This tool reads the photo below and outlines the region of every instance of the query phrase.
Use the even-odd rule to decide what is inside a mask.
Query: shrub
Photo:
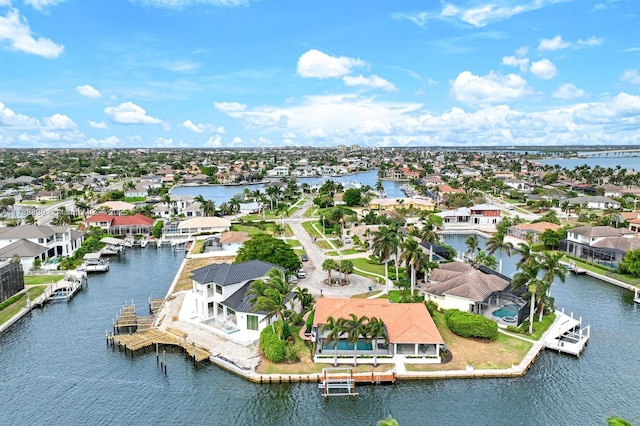
[[[483,338],[491,340],[496,340],[498,333],[498,327],[496,322],[484,317],[485,316],[460,311],[456,309],[450,309],[445,312],[445,319],[448,326],[453,333],[462,337],[474,337]]]
[[[431,316],[433,317],[434,313],[438,311],[438,305],[435,301],[431,300],[429,300],[425,302],[426,307]]]
[[[274,331],[272,326],[268,326],[261,332],[259,345],[262,352],[266,359],[275,363],[282,363],[285,358],[285,341],[280,339]]]
[[[312,326],[313,326],[315,310],[313,311],[312,311],[306,320],[305,324],[306,328],[305,332],[307,333],[311,333]]]
[[[1,303],[0,304],[0,310],[1,310],[12,304],[16,302],[22,297],[24,296],[24,293],[18,293],[7,299]]]

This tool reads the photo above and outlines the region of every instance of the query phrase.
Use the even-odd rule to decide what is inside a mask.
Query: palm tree
[[[236,195],[229,200],[229,204],[231,209],[232,214],[235,214],[237,218],[237,216],[240,211],[240,201]]]
[[[323,334],[327,329],[329,332],[325,337],[324,341],[325,347],[329,346],[325,343],[329,343],[333,344],[334,352],[334,367],[337,366],[337,356],[338,344],[342,335],[345,331],[345,320],[341,318],[336,319],[330,315],[327,319],[327,323],[322,325],[320,332]]]
[[[210,217],[214,215],[216,210],[215,205],[215,203],[211,200],[204,200],[201,204],[202,212],[203,210],[203,215],[206,217]]]
[[[385,281],[386,291],[388,294],[389,288],[388,267],[388,263],[392,253],[394,252],[397,239],[397,233],[392,232],[390,228],[386,226],[382,226],[374,233],[374,237],[372,243],[372,253],[385,263]]]
[[[520,255],[520,258],[516,264],[517,269],[522,269],[525,267],[531,266],[536,263],[536,259],[537,253],[532,250],[529,244],[520,243],[517,247],[514,248],[514,252]]]
[[[402,253],[400,260],[404,261],[406,265],[411,268],[411,295],[413,298],[415,289],[416,277],[416,271],[419,271],[428,261],[427,255],[423,252],[421,247],[415,239],[411,238],[407,238],[400,246]]]
[[[268,278],[261,296],[258,297],[253,305],[253,311],[267,311],[266,318],[269,319],[276,317],[280,320],[280,329],[276,331],[280,339],[284,339],[284,331],[285,315],[290,311],[287,307],[287,298],[291,292],[292,286],[283,276],[283,272],[275,268],[268,272]]]
[[[482,250],[478,250],[475,259],[476,264],[484,265],[485,266],[489,268],[494,269],[497,267],[498,263],[494,256],[490,255],[484,251]]]
[[[339,267],[341,274],[345,274],[343,276],[345,286],[348,282],[348,275],[353,272],[354,268],[353,262],[351,260],[347,259],[341,261]]]
[[[488,239],[486,243],[487,253],[492,256],[498,249],[500,253],[499,263],[499,267],[498,272],[502,273],[502,256],[504,251],[509,257],[514,246],[510,243],[505,241],[505,234],[502,232],[497,232]]]
[[[306,312],[310,306],[312,306],[314,299],[312,295],[310,294],[307,288],[296,287],[294,291],[295,295],[295,299],[299,301],[301,306],[301,313]]]
[[[350,315],[350,319],[346,319],[344,323],[345,327],[348,331],[347,332],[347,338],[349,342],[354,345],[354,366],[358,365],[357,364],[357,347],[361,336],[364,336],[367,340],[366,334],[367,330],[366,326],[369,320],[367,316],[358,317],[356,314],[352,313]]]
[[[539,321],[542,321],[542,317],[543,313],[545,300],[549,295],[549,291],[555,276],[558,277],[563,284],[568,270],[564,265],[560,263],[564,255],[560,253],[545,252],[540,258],[539,261],[540,268],[545,271],[542,280],[545,284],[544,288],[545,290],[539,300]]]
[[[274,207],[274,201],[278,199],[280,194],[280,189],[276,186],[271,186],[267,187],[266,192],[271,204],[269,205],[272,207],[269,209],[273,211]]]
[[[331,274],[332,270],[337,269],[337,264],[334,259],[326,258],[323,262],[322,266],[322,270],[324,271],[328,271],[328,285],[331,285]]]
[[[544,287],[544,283],[537,277],[540,269],[540,265],[536,262],[529,266],[525,266],[522,270],[515,275],[513,279],[513,288],[516,289],[526,285],[530,294],[529,332],[529,334],[533,334],[533,327],[535,308],[535,298],[539,288]]]
[[[397,222],[393,222],[390,227],[390,228],[396,235],[394,251],[394,255],[396,278],[396,286],[399,286],[399,272],[398,267],[399,269],[400,246],[403,241],[403,234],[399,230],[399,225]]]
[[[371,317],[367,325],[368,329],[366,336],[367,340],[372,342],[374,353],[374,366],[377,366],[377,355],[378,339],[382,337],[385,345],[388,345],[388,336],[386,330],[385,325],[382,319],[375,317]]]
[[[468,237],[465,241],[465,243],[468,248],[464,255],[468,257],[468,258],[473,260],[475,258],[475,254],[479,244],[477,237],[474,235]]]

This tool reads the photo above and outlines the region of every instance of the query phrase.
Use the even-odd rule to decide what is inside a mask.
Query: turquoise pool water
[[[354,349],[354,345],[344,340],[340,340],[337,345],[337,350],[346,350],[350,351]],[[357,350],[373,350],[372,342],[358,342],[357,346]],[[334,348],[333,342],[328,342],[324,347],[324,349],[333,350]]]
[[[519,307],[516,305],[504,305],[504,306],[497,310],[492,313],[493,316],[501,318],[509,317],[513,317],[517,318]]]

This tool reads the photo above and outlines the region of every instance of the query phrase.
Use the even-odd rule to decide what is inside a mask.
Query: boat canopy
[[[93,260],[101,259],[102,255],[102,254],[98,252],[96,253],[88,253],[83,256],[83,260],[90,260],[95,259]]]
[[[125,241],[124,240],[112,237],[105,237],[100,240],[103,243],[113,245],[124,245],[125,243]]]

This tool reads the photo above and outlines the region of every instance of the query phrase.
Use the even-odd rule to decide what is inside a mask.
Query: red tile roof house
[[[392,303],[387,299],[366,299],[321,297],[316,302],[312,335],[316,342],[314,362],[351,364],[394,363],[398,361],[410,363],[441,363],[440,353],[443,348],[444,342],[432,318],[423,303]],[[363,335],[359,337],[357,345],[348,342],[346,332],[341,335],[337,346],[327,340],[330,330],[323,330],[323,325],[329,324],[329,316],[336,320],[340,318],[350,319],[352,314],[361,317],[376,317],[384,322],[387,341],[382,336],[371,342],[366,341]]]
[[[154,220],[143,215],[137,214],[130,216],[117,216],[113,215],[99,214],[86,218],[84,222],[87,227],[93,226],[102,228],[108,233],[112,235],[134,235],[138,234],[151,235]]]

